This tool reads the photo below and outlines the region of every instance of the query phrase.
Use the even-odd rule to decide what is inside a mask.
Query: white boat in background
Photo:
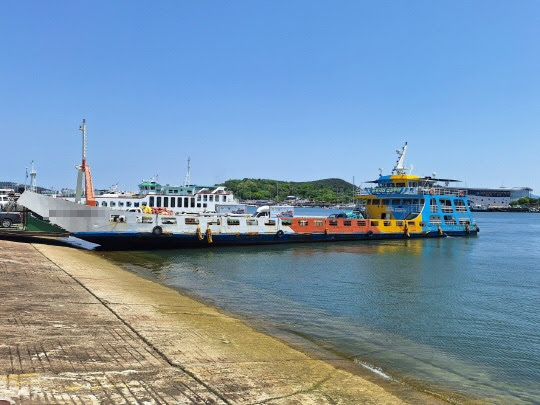
[[[200,213],[231,211],[238,213],[245,213],[246,207],[235,199],[233,193],[222,186],[209,186],[185,185],[172,186],[158,183],[156,177],[149,181],[144,181],[140,184],[138,193],[120,192],[113,190],[107,193],[93,196],[97,207],[117,209],[125,211],[138,208],[147,207],[155,211],[168,211],[175,214],[190,213]],[[69,198],[71,202],[75,198]]]

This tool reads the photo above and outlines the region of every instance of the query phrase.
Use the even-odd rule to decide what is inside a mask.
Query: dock
[[[98,253],[47,244],[34,244],[0,240],[0,404],[204,404],[370,404],[439,403],[435,398],[400,385],[360,375],[347,370],[348,361],[330,354],[315,356],[289,346],[278,339],[257,331],[242,321],[174,290],[132,273],[100,257]]]

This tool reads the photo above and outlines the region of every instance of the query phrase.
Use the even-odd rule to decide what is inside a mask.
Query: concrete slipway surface
[[[372,404],[439,403],[436,398],[404,388],[383,387],[340,366],[346,362],[331,355],[323,361],[285,344],[280,340],[257,331],[243,322],[176,291],[129,272],[105,260],[95,253],[62,246],[22,243],[0,240],[0,405],[13,404]]]

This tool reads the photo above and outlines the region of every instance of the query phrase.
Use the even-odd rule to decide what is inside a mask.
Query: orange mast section
[[[85,189],[86,201],[86,205],[91,206],[96,206],[96,202],[94,194],[94,190],[91,176],[90,167],[91,166],[86,165],[86,161],[83,161],[83,165],[85,176]]]

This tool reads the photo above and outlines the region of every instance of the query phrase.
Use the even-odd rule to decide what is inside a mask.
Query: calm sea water
[[[131,269],[172,287],[188,291],[218,307],[246,318],[259,320],[274,328],[300,335],[349,359],[359,367],[371,369],[384,376],[446,397],[477,398],[488,403],[540,403],[540,214],[510,213],[477,213],[476,218],[481,230],[479,237],[322,244],[312,244],[140,252],[109,252],[105,255]]]

